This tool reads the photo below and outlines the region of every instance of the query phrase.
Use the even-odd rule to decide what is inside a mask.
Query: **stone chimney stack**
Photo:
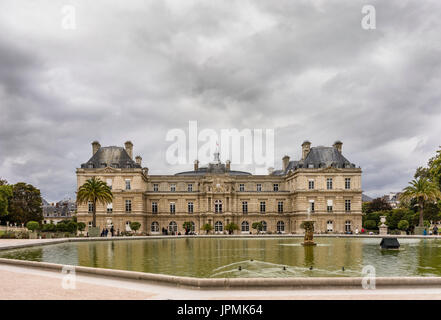
[[[99,142],[97,141],[93,141],[92,144],[92,152],[93,150],[92,155],[93,155],[98,151],[101,146]]]
[[[133,158],[133,145],[131,141],[126,141],[125,144],[125,149],[128,154],[132,160]]]
[[[231,162],[232,161],[228,160],[226,162],[226,171],[230,171],[231,166]]]
[[[338,153],[342,153],[342,144],[344,144],[340,141],[335,141],[333,147],[335,148],[340,152]]]
[[[142,162],[142,157],[138,155],[138,156],[135,157],[136,163],[141,166]]]
[[[308,141],[304,141],[302,144],[302,160],[306,160],[305,159],[310,151],[311,144],[312,143]]]
[[[198,171],[198,168],[199,162],[200,161],[196,160],[194,162],[194,171]]]
[[[285,155],[282,159],[282,168],[284,172],[287,168],[289,164],[290,157],[287,155]]]

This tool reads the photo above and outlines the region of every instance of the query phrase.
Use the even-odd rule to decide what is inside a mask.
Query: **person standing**
[[[114,229],[113,225],[112,225],[110,230],[112,238],[114,235]]]

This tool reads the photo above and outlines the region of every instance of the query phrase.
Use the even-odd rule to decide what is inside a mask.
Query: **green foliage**
[[[235,231],[233,230],[239,230],[239,229],[238,225],[232,222],[230,223],[228,223],[225,228],[229,233],[230,234],[231,234]]]
[[[86,227],[86,224],[83,222],[79,222],[78,225],[78,230],[80,231],[84,231]]]
[[[423,225],[424,223],[424,227],[429,228],[431,224],[430,225],[430,221],[426,220],[424,220]]]
[[[41,230],[43,232],[53,232],[57,231],[57,226],[51,222],[52,223],[47,224],[43,224]]]
[[[374,199],[370,202],[366,202],[362,204],[362,209],[364,213],[369,213],[381,211],[387,211],[392,209],[390,205],[385,199],[381,198],[378,198]]]
[[[363,225],[365,229],[372,230],[377,229],[377,227],[378,223],[374,220],[366,220]]]
[[[408,203],[413,200],[417,202],[419,209],[419,221],[418,225],[423,227],[423,220],[424,208],[425,204],[436,201],[441,198],[441,193],[437,185],[432,182],[426,178],[420,178],[410,182],[408,187],[406,187],[400,197],[400,200],[404,202],[404,203]]]
[[[32,231],[38,230],[40,228],[40,224],[38,222],[34,221],[30,221],[26,224],[26,228]]]
[[[262,231],[263,229],[263,224],[260,222],[255,222],[253,223],[252,224],[252,228],[257,230],[258,233]]]
[[[183,227],[185,231],[185,234],[188,234],[191,230],[192,226],[191,222],[187,221],[183,223]]]
[[[140,223],[135,221],[136,222],[132,222],[130,223],[130,227],[133,231],[137,232],[136,231],[140,229],[141,225]]]
[[[398,224],[398,229],[404,231],[408,229],[409,227],[409,222],[406,220],[400,220]]]
[[[211,224],[207,223],[203,225],[202,228],[203,231],[207,231],[206,232],[207,235],[212,229],[213,231],[213,226]]]
[[[41,197],[40,190],[29,184],[21,182],[12,186],[12,197],[10,197],[8,207],[8,215],[2,218],[2,220],[6,220],[20,224],[24,223],[25,224],[29,221],[36,221],[40,223],[43,219],[42,208],[42,201]]]
[[[9,211],[8,212],[9,201],[13,194],[13,190],[12,186],[8,185],[0,185],[0,216],[4,216],[8,215]]]
[[[98,178],[94,177],[87,180],[79,189],[77,195],[77,204],[87,204],[89,201],[93,203],[93,213],[92,226],[96,228],[96,204],[101,203],[105,205],[112,202],[113,198],[113,195],[109,186]]]

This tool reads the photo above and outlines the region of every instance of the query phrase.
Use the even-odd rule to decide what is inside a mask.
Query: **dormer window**
[[[314,164],[308,164],[308,168],[314,168]]]
[[[105,168],[107,166],[106,163],[102,163],[100,164],[101,168]]]
[[[87,167],[90,168],[94,168],[94,167],[93,163],[89,163]]]

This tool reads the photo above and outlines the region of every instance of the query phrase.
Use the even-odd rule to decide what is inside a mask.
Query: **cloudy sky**
[[[331,145],[337,139],[343,141],[343,154],[363,170],[363,190],[372,196],[402,189],[412,177],[416,167],[425,164],[441,144],[441,25],[439,0],[351,1],[302,0],[252,1],[182,1],[92,1],[80,0],[50,1],[1,0],[0,5],[0,176],[12,183],[26,181],[40,188],[45,198],[51,201],[74,195],[76,184],[75,169],[91,157],[91,141],[97,140],[103,145],[123,145],[126,140],[133,141],[135,154],[140,154],[152,174],[170,174],[182,169],[166,164],[165,153],[170,144],[164,138],[171,128],[187,129],[189,120],[197,120],[200,129],[245,128],[269,128],[275,130],[275,166],[280,167],[283,154],[299,159],[302,140],[309,139],[313,145]],[[366,3],[376,7],[376,30],[363,30],[361,9]],[[75,10],[75,29],[66,28],[67,14]]]

